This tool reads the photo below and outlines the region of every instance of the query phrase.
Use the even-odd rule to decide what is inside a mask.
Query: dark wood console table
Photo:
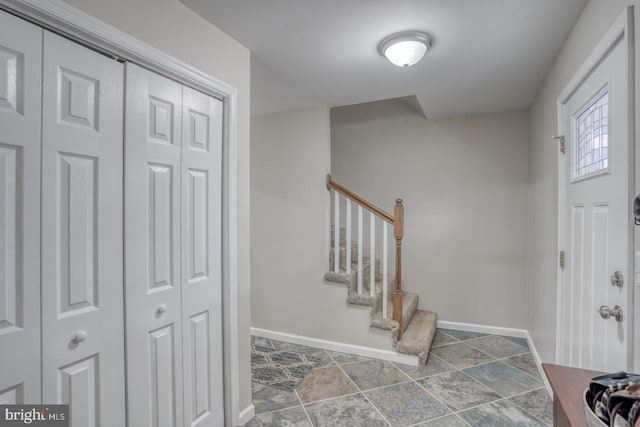
[[[542,367],[548,379],[554,394],[554,401],[553,405],[554,413],[554,424],[558,427],[583,427],[587,425],[584,414],[583,397],[584,390],[587,388],[592,377],[603,374],[602,372],[581,369],[543,363]]]

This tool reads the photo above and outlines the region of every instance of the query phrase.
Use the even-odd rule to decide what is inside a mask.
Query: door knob
[[[86,340],[88,336],[88,333],[84,330],[80,330],[76,331],[72,339],[72,341],[78,343],[82,342]]]
[[[622,307],[617,305],[612,309],[607,306],[603,305],[597,312],[600,314],[603,319],[608,319],[613,316],[616,320],[616,321],[621,322],[623,318],[623,312]]]
[[[160,304],[157,309],[157,313],[161,315],[162,314],[167,311],[167,305],[165,304]]]
[[[611,283],[613,286],[622,287],[624,282],[623,274],[619,271],[615,271],[613,275],[611,277]]]

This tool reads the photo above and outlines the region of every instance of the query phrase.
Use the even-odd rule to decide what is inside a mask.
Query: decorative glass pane
[[[607,91],[603,95],[592,104],[582,113],[576,118],[575,139],[575,150],[574,179],[592,174],[605,169],[609,168],[609,122],[608,117],[609,95]]]

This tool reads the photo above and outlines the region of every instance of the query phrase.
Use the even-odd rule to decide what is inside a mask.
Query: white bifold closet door
[[[125,152],[125,291],[127,359],[128,421],[130,426],[222,426],[224,422],[223,401],[221,275],[221,183],[222,102],[131,64],[127,64]]]
[[[0,404],[36,403],[41,401],[40,332],[40,201],[41,85],[42,29],[6,13],[0,11]]]
[[[47,403],[70,403],[72,425],[76,427],[121,426],[125,424],[124,407],[123,245],[122,203],[123,197],[123,90],[124,68],[122,64],[51,33],[44,31],[43,47],[42,210],[42,367],[43,401]]]

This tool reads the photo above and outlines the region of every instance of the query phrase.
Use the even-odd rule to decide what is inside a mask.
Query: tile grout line
[[[506,362],[506,359],[511,358],[509,357],[501,359],[495,359],[491,361],[487,362],[483,362],[476,365],[472,365],[464,368],[458,368],[458,370],[462,371],[466,369],[470,369],[472,368],[484,366],[497,362],[501,362],[519,371],[525,375],[533,379],[538,382],[540,382],[544,385],[540,378],[537,378],[525,371],[521,369]],[[516,356],[512,356],[510,357],[514,357]]]
[[[349,393],[342,395],[330,397],[328,398],[306,403],[306,404],[302,402],[301,398],[298,398],[302,406],[307,405],[315,404],[317,403],[324,402],[342,397],[350,396],[355,395],[361,393],[361,391],[346,374],[340,367],[340,366],[335,360],[329,353],[328,351],[324,350],[328,357],[333,361],[334,365],[330,365],[322,368],[317,369],[334,368],[338,368],[356,388],[357,391],[353,393]],[[296,389],[296,394],[299,396]]]
[[[342,372],[356,388],[365,399],[374,409],[382,418],[388,425],[392,427],[392,424],[387,419],[380,411],[377,407],[366,395],[344,370],[339,364],[338,366],[339,368]]]
[[[518,367],[511,364],[511,363],[507,362],[507,359],[520,356],[527,354],[531,354],[533,358],[533,354],[529,351],[529,352],[516,355],[505,358],[500,360],[512,367],[519,370],[530,377],[542,382],[544,386],[544,382],[540,376],[536,377],[528,372]]]
[[[294,391],[300,403],[300,405],[302,408],[308,420],[312,427],[314,427],[314,424],[309,415],[297,391],[294,387]]]
[[[454,415],[464,423],[470,427],[471,427],[471,426],[470,422],[469,422],[463,418],[457,413],[454,413]]]
[[[456,368],[452,371],[448,371],[428,378],[434,378],[441,375],[448,374],[452,372],[459,372],[478,384],[497,394],[499,398],[476,406],[480,406],[496,401],[501,400],[505,398],[504,396],[485,384],[482,383],[478,380],[465,373],[462,369]],[[421,387],[425,389],[437,399],[435,395],[424,386],[422,384],[418,383]],[[457,411],[452,410],[454,414],[464,411],[475,407],[471,407]]]
[[[433,356],[434,357],[438,360],[448,365],[454,367],[449,363],[445,361],[445,360],[433,353],[429,352],[429,357]]]
[[[274,350],[275,350],[275,346],[274,348],[273,344],[270,339],[265,338],[261,338],[263,339],[267,341],[268,341],[269,345],[271,345],[271,349]],[[256,340],[252,339],[256,337],[252,335],[251,344],[256,345],[255,342],[255,341]],[[258,345],[258,347],[262,347],[260,346]]]
[[[526,354],[531,354],[531,350],[528,346],[523,346],[499,335],[485,335],[485,336],[468,339],[463,343],[468,343],[469,342],[468,346],[485,354],[492,357],[497,360],[503,360],[514,357],[520,356]],[[474,346],[473,343],[481,340],[488,337],[499,337],[519,347],[526,349],[526,351],[503,357],[494,356],[482,349]]]
[[[407,426],[405,427],[416,427],[428,422],[429,423],[447,418],[448,417],[454,417],[458,419],[462,422],[467,426],[471,426],[468,422],[459,416],[454,412],[451,413],[443,416],[442,416],[423,421]]]
[[[345,397],[347,396],[362,395],[367,401],[382,418],[390,427],[391,424],[371,401],[367,397],[357,384],[352,380],[342,367],[329,352],[325,350],[330,359],[335,363],[335,367],[337,367],[342,373],[353,385],[357,389],[356,393],[351,393],[344,395],[339,396],[335,396],[331,398],[321,400],[314,402],[309,402],[308,405],[309,405]],[[344,365],[350,365],[354,363],[360,363],[358,362],[353,362],[351,363],[347,363]],[[308,417],[308,413],[305,407],[305,411]],[[304,403],[302,406],[304,407]]]
[[[450,412],[449,413],[440,417],[436,417],[431,419],[424,420],[412,425],[413,426],[418,425],[425,422],[428,422],[439,419],[449,416],[453,415],[461,418],[456,415],[456,411],[449,407],[445,402],[438,398],[434,393],[430,391],[424,386],[418,382],[418,379],[411,378],[411,381],[415,383],[418,387],[424,390],[446,409]],[[433,377],[451,372],[452,371],[447,371],[440,374],[434,375]],[[396,366],[394,362],[390,362],[398,369],[402,371],[399,367]],[[462,419],[463,422],[468,425],[465,420]],[[420,378],[425,379],[426,377]]]
[[[380,359],[372,359],[356,361],[343,363],[341,364],[337,362],[335,362],[335,359],[333,359],[336,364],[336,366],[342,366],[351,365],[357,363],[361,363],[366,362],[372,360],[382,360]]]
[[[497,360],[497,358],[493,356],[482,350],[476,348],[468,344],[466,344],[466,342],[461,341],[458,343],[449,344],[447,345],[462,344],[487,356],[495,360]]]
[[[298,407],[298,406],[302,406],[300,404],[296,405],[294,403],[294,405],[287,407],[277,409],[263,412],[257,413],[256,412],[255,416],[260,416],[266,414],[271,414],[277,412],[286,410]]]
[[[531,414],[526,410],[510,400],[512,398],[526,394],[543,388],[545,387],[541,387],[536,389],[527,391],[520,393],[507,397],[502,397],[502,398],[487,402],[474,406],[455,412],[456,416],[457,415],[462,412],[470,411],[485,406],[502,401],[508,401],[517,407],[525,412],[537,421],[546,426],[547,424],[538,418]]]
[[[420,388],[424,390],[446,409],[450,412],[449,413],[441,417],[432,418],[434,419],[441,418],[447,416],[455,414],[455,410],[454,412],[446,403],[441,400],[434,394],[428,390],[416,380],[412,381]],[[433,419],[428,419],[430,420],[425,420],[421,422],[431,421]]]
[[[373,388],[362,391],[364,393],[368,393],[374,391],[375,391],[389,387],[402,384],[404,384],[414,381],[411,379],[408,380],[399,382],[392,384],[387,385]]]
[[[497,358],[474,347],[468,346],[482,353],[491,358],[493,360],[483,362],[473,365],[467,366],[463,368],[458,368],[436,354],[436,358],[437,357],[452,366],[454,369],[462,371],[463,370],[482,366],[497,362],[502,362],[532,378],[536,380],[536,381],[540,381],[540,379],[521,369],[507,362],[507,359],[532,353],[530,351],[500,358]]]
[[[450,345],[461,343],[464,341],[462,341],[457,339],[444,333],[442,334],[446,335],[454,341],[448,342],[447,342],[440,344],[436,344],[434,347],[433,342],[430,348],[431,349],[440,348],[445,346]],[[434,339],[435,341],[435,337],[434,335]]]
[[[311,402],[301,404],[304,406],[307,406],[314,405],[318,403],[324,403],[333,400],[345,397],[357,395],[362,393],[360,391],[356,391],[356,392],[344,394],[344,395],[335,396]]]
[[[545,386],[535,388],[530,390],[526,390],[522,392],[514,394],[515,395],[506,396],[484,383],[472,376],[463,371],[467,369],[488,364],[494,362],[489,362],[479,365],[472,366],[465,368],[456,370],[465,375],[477,383],[487,388],[497,394],[501,398],[495,400],[459,411],[460,412],[479,407],[490,403],[512,398],[518,396],[537,390]],[[513,367],[513,368],[517,369],[521,371],[520,369]],[[502,361],[500,360],[494,360],[497,361]]]
[[[311,425],[313,427],[314,427],[313,421],[311,419],[297,391],[294,386],[294,388],[293,390],[304,412],[307,419]]]
[[[535,419],[542,423],[543,425],[547,426],[549,425],[537,416],[533,414],[528,410],[517,403],[511,400],[510,401],[510,402],[519,408],[524,411]],[[523,395],[529,393],[540,390],[545,390],[546,392],[546,387],[544,386],[539,388],[526,392],[520,394],[514,395],[508,398],[509,399]]]
[[[527,348],[527,351],[518,353],[508,356],[500,357],[491,355],[489,352],[477,347],[473,346],[473,343],[469,343],[471,344],[466,344],[470,347],[481,352],[494,358],[498,360],[500,360],[525,354],[530,353],[531,353],[531,350]]]
[[[506,398],[503,394],[497,391],[491,387],[486,384],[483,383],[477,379],[468,374],[462,370],[457,371],[469,378],[473,381],[482,386],[497,394],[500,398],[493,401],[500,400]],[[484,402],[487,403],[491,403],[489,402]]]
[[[501,398],[487,402],[483,403],[463,409],[454,413],[458,414],[464,412],[466,412],[486,406],[509,399],[510,398],[505,397],[501,397]]]
[[[503,401],[507,401],[523,411],[530,416],[535,420],[541,423],[542,425],[546,426],[548,425],[537,417],[533,415],[526,410],[510,400],[511,398],[519,395],[529,393],[525,392],[520,394],[508,397],[506,397],[482,404],[472,407],[456,412],[456,415],[462,412],[467,412],[481,407],[490,405],[490,404],[499,402]]]

